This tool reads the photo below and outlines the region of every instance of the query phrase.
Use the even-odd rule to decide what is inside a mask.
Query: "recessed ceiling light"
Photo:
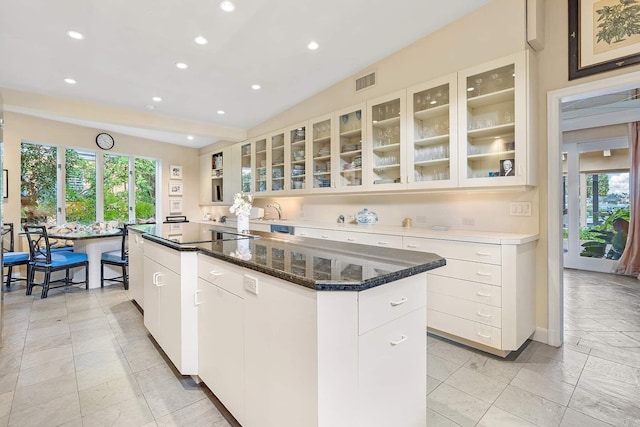
[[[258,90],[261,89],[261,86],[258,84],[254,84],[250,87],[254,90]]]
[[[184,63],[180,62],[178,62],[177,64],[176,62],[176,67],[180,69],[184,69],[183,70],[188,68],[188,65]]]
[[[198,36],[194,38],[194,42],[199,45],[205,45],[209,42],[208,41],[205,37],[201,36]]]
[[[77,40],[81,40],[84,39],[84,35],[81,33],[73,30],[69,30],[68,32],[67,30],[67,35],[72,38]]]
[[[225,111],[223,110],[219,110],[218,109],[217,114],[222,115],[226,114],[225,113]]]
[[[161,102],[162,100],[162,98],[158,96],[155,96],[151,99],[155,102]]]
[[[77,83],[78,82],[74,79],[70,78],[65,78],[64,81],[69,84],[73,85]]]
[[[147,104],[146,106],[145,104],[145,108],[150,111],[156,110],[157,107],[156,106],[151,104]]]
[[[312,41],[308,43],[307,48],[311,50],[315,50],[319,48],[319,44],[317,42],[313,41]]]
[[[235,11],[236,7],[235,3],[229,0],[223,0],[219,2],[219,8],[224,11],[226,12],[230,12]]]
[[[187,139],[191,141],[192,140],[195,138],[191,135],[189,135],[188,134]]]

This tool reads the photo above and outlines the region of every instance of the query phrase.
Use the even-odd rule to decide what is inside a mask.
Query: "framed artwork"
[[[179,196],[183,195],[183,186],[182,182],[169,181],[169,196]]]
[[[500,161],[500,171],[499,176],[515,176],[515,160],[513,159],[505,159]]]
[[[8,198],[8,171],[7,169],[3,169],[3,179],[2,183],[3,187],[3,198]]]
[[[182,209],[183,203],[182,199],[176,198],[170,198],[169,201],[170,206],[169,209],[169,213],[171,214],[175,214],[182,213]]]
[[[176,165],[170,165],[170,179],[182,179],[182,166]]]
[[[640,63],[640,4],[632,0],[569,0],[569,80],[575,79]]]

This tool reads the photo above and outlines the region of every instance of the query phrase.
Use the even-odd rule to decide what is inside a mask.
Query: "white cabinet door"
[[[335,154],[333,159],[332,168],[336,173],[334,173],[335,181],[331,186],[340,191],[360,191],[364,185],[363,172],[366,162],[363,156],[363,144],[366,135],[364,123],[366,122],[366,107],[363,103],[356,106],[350,107],[336,112],[337,131],[337,136],[335,146],[333,150]]]
[[[243,302],[241,298],[203,279],[199,279],[199,292],[198,296],[199,308],[199,375],[211,390],[240,423],[244,423],[244,359]]]
[[[144,275],[144,291],[145,299],[144,322],[145,326],[158,342],[160,342],[161,329],[160,326],[160,311],[159,298],[160,288],[156,285],[158,277],[161,272],[161,266],[156,262],[145,256],[143,261]]]
[[[144,276],[143,271],[144,265],[144,255],[143,251],[144,241],[140,233],[130,231],[128,235],[129,261],[129,266],[128,270],[129,276],[129,298],[135,301],[144,310]]]
[[[318,193],[330,191],[334,185],[336,174],[332,166],[333,151],[335,146],[333,142],[334,127],[333,115],[329,114],[311,120],[309,124],[309,131],[311,132],[309,146],[311,151],[310,155],[311,165],[311,169],[309,177],[309,184],[314,193]]]
[[[165,352],[180,372],[183,372],[183,356],[187,346],[183,342],[182,329],[183,325],[182,314],[181,278],[178,274],[162,266],[160,270],[162,275],[158,277],[159,291],[159,324],[161,329],[162,347]],[[192,305],[193,300],[190,301]]]

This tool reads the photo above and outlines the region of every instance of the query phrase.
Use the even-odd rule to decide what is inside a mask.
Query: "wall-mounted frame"
[[[3,169],[3,179],[2,183],[3,189],[3,198],[8,198],[8,171],[7,169]]]
[[[170,181],[169,184],[169,190],[168,195],[171,196],[179,196],[183,195],[183,186],[182,182]]]
[[[182,166],[176,165],[170,165],[170,179],[182,179]]]
[[[169,213],[172,214],[177,214],[182,213],[183,203],[182,199],[178,198],[170,198],[169,201]]]
[[[640,64],[640,4],[626,0],[569,0],[569,80],[604,72],[635,64]]]

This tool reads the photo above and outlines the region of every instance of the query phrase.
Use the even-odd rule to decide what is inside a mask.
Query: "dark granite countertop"
[[[144,238],[180,251],[198,251],[203,254],[309,288],[324,291],[361,291],[428,271],[446,265],[445,260],[436,254],[348,243],[322,241],[295,236],[271,233],[253,232],[249,235],[229,233],[229,229],[217,229],[207,224],[184,223],[182,238],[177,238],[179,233],[168,228],[176,224],[134,226],[137,230],[143,232]],[[210,236],[208,240],[198,240],[203,236]],[[218,240],[211,241],[212,234]]]

